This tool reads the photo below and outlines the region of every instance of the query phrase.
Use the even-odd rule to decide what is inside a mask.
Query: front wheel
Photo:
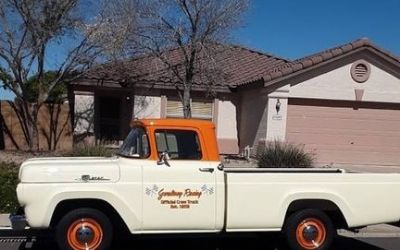
[[[72,210],[63,217],[58,224],[56,230],[56,238],[60,249],[65,250],[105,250],[109,249],[111,243],[113,230],[111,222],[105,214],[95,209],[87,208],[82,208],[80,209]]]
[[[311,209],[307,209],[295,213],[290,216],[287,220],[285,227],[285,235],[288,243],[291,249],[298,250],[325,250],[330,249],[330,247],[336,234],[336,231],[329,217],[323,212],[318,210]]]

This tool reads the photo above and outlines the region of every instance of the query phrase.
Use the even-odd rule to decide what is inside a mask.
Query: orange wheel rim
[[[302,221],[297,227],[296,232],[296,238],[299,245],[305,249],[317,249],[322,245],[323,245],[326,239],[327,234],[325,225],[323,224],[321,220],[314,218],[307,218]]]
[[[68,227],[67,234],[67,238],[69,246],[74,250],[93,250],[97,249],[100,245],[102,241],[103,237],[103,230],[99,223],[93,219],[89,218],[82,218],[75,221]]]

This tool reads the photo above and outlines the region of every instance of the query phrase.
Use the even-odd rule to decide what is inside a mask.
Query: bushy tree
[[[225,78],[215,60],[222,47],[220,45],[229,41],[232,31],[240,25],[244,14],[248,6],[248,0],[130,0],[110,0],[109,5],[115,8],[128,1],[135,10],[135,25],[119,28],[114,27],[115,30],[122,30],[125,34],[124,39],[117,39],[120,49],[125,56],[140,53],[156,57],[166,69],[166,73],[162,79],[173,84],[183,105],[183,113],[186,118],[191,118],[191,92],[195,82],[211,89],[213,84],[222,82]],[[132,16],[132,12],[119,12],[118,20],[127,20]],[[125,64],[119,64],[122,68]]]
[[[83,2],[76,0],[1,0],[0,8],[0,79],[4,86],[15,95],[15,110],[21,118],[20,123],[30,150],[37,150],[39,146],[38,112],[43,104],[54,98],[57,92],[62,91],[62,84],[72,81],[93,64],[104,49],[99,43],[95,43],[91,38],[97,34],[97,28],[85,14],[90,12],[90,1]],[[95,15],[97,23],[102,23],[101,15]],[[55,57],[53,52],[60,52],[61,56]],[[50,67],[54,71],[50,73],[45,73]],[[50,61],[55,63],[50,65]]]
[[[171,80],[174,84],[183,106],[183,113],[185,118],[191,118],[191,92],[195,79],[202,81],[210,86],[225,79],[218,67],[215,60],[215,56],[218,52],[218,43],[224,43],[228,40],[232,30],[241,23],[243,15],[247,8],[248,4],[248,0],[157,0],[155,1],[149,0],[147,5],[142,9],[141,14],[143,27],[140,31],[141,45],[151,53],[155,54],[168,68],[171,74]],[[173,63],[174,58],[168,57],[170,54],[165,52],[166,49],[173,49],[177,49],[179,56],[183,58],[182,62],[178,65]]]

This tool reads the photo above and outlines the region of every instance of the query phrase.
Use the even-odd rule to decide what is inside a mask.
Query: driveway
[[[163,237],[139,238],[131,238],[120,241],[118,245],[113,248],[115,250],[163,250],[167,249],[182,250],[244,250],[286,250],[287,248],[284,241],[281,238],[279,234],[262,234],[254,235],[247,235],[212,236],[167,238]],[[333,250],[383,250],[396,250],[400,249],[400,237],[384,237],[374,238],[370,237],[362,238],[356,238],[340,236],[335,240]],[[51,237],[35,238],[28,240],[24,238],[12,238],[2,237],[0,240],[0,249],[4,250],[51,249],[57,249],[56,245]]]

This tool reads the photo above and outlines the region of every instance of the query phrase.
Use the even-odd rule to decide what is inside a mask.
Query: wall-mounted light
[[[278,115],[281,107],[281,103],[279,98],[278,97],[276,104],[275,108],[276,108],[277,115]]]

